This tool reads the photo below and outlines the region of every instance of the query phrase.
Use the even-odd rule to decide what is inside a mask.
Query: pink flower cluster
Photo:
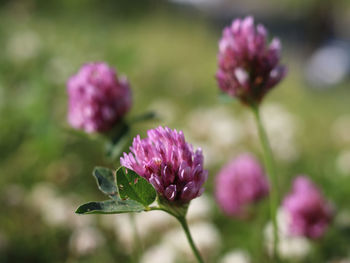
[[[243,154],[234,159],[221,169],[216,178],[216,198],[220,206],[225,213],[230,216],[236,216],[241,217],[245,215],[247,206],[260,200],[268,195],[269,189],[268,182],[265,176],[263,169],[257,160],[251,154]]]
[[[273,39],[270,45],[267,45],[267,32],[264,26],[260,24],[255,27],[253,17],[246,17],[244,20],[238,19],[233,21],[231,26],[226,27],[223,31],[223,36],[219,43],[218,64],[219,68],[216,74],[216,76],[220,89],[231,96],[239,98],[243,103],[250,104],[256,104],[260,102],[264,95],[282,79],[286,73],[286,67],[279,65],[281,45],[277,38]]]
[[[295,235],[308,237],[314,239],[321,237],[326,230],[333,216],[332,210],[330,204],[326,201],[317,187],[305,176],[298,176],[293,183],[292,191],[287,195],[283,202],[283,206],[291,218],[290,227],[290,232]]]
[[[147,131],[148,137],[143,139],[138,136],[133,141],[132,147],[130,147],[131,153],[126,153],[119,159],[122,165],[134,171],[141,176],[147,179],[154,187],[160,195],[171,201],[182,203],[186,203],[198,196],[204,191],[203,184],[207,179],[208,173],[203,167],[203,155],[201,149],[194,151],[191,145],[186,142],[182,131],[171,130],[169,127],[158,127],[158,128]]]
[[[100,62],[89,63],[82,66],[78,73],[70,78],[67,84],[69,99],[68,121],[73,128],[85,130],[87,133],[98,132],[104,132],[110,130],[129,110],[131,106],[131,92],[127,79],[123,77],[118,78],[114,69],[110,67],[105,63]]]

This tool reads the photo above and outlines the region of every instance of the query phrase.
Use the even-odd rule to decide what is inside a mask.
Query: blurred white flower
[[[81,228],[76,228],[72,234],[71,237],[69,241],[69,247],[72,252],[78,255],[85,255],[93,253],[98,247],[102,246],[105,242],[105,240],[101,233],[98,229],[91,227],[83,227]]]
[[[344,144],[350,144],[350,116],[348,113],[347,115],[343,115],[336,118],[336,119],[331,126],[331,134],[333,138],[334,141],[340,146],[344,146]]]
[[[276,155],[276,158],[287,161],[292,161],[296,159],[299,155],[299,151],[295,137],[297,132],[298,126],[295,116],[288,112],[282,105],[274,104],[267,105],[262,107],[262,116],[263,120],[266,125],[267,132],[269,136],[271,142],[271,146]]]
[[[287,212],[281,207],[278,209],[277,216],[278,228],[279,234],[281,237],[288,236],[289,231],[290,219],[290,218]],[[264,235],[265,233],[265,238],[269,241],[267,245],[272,245],[273,241],[273,235],[272,222],[270,222],[266,225]]]
[[[238,142],[242,136],[242,131],[239,122],[235,118],[231,112],[222,107],[217,107],[215,108],[211,108],[199,109],[192,111],[189,115],[187,119],[188,126],[190,130],[189,131],[193,136],[202,139],[208,139],[210,142],[218,144],[220,146],[225,146],[228,144],[232,145]]]
[[[171,226],[178,224],[175,218],[162,211],[149,211],[151,212],[134,213],[133,215],[129,214],[123,214],[117,215],[111,218],[111,223],[115,231],[117,237],[125,247],[127,249],[131,252],[134,242],[134,228],[131,217],[134,216],[134,220],[136,227],[137,234],[142,240],[146,240],[148,238],[153,238],[155,237],[154,233],[160,233],[165,230]]]
[[[93,216],[85,217],[76,215],[74,211],[75,211],[77,202],[72,198],[59,196],[54,186],[46,183],[38,183],[32,190],[29,194],[27,199],[30,205],[37,209],[40,213],[43,219],[48,225],[53,226],[69,227],[72,228],[78,227],[85,226],[90,224]]]
[[[324,46],[315,51],[311,58],[309,60],[305,71],[306,77],[310,84],[318,88],[325,88],[325,87],[338,84],[346,78],[350,68],[350,64],[349,47],[345,42],[338,41],[334,41],[325,46]]]
[[[202,256],[207,259],[211,258],[218,252],[221,245],[221,238],[219,232],[216,227],[212,224],[204,222],[201,222],[190,225],[190,231],[194,240],[194,241]],[[176,228],[166,233],[163,238],[163,243],[175,249],[179,254],[186,256],[190,260],[194,259],[193,253],[188,242],[183,230],[180,228]]]
[[[183,130],[187,140],[190,141],[194,148],[200,148],[202,149],[205,162],[205,166],[209,167],[218,163],[222,160],[223,156],[222,152],[220,152],[220,149],[211,143],[207,141],[201,141],[192,137],[191,138],[191,133],[187,130]]]
[[[298,146],[296,137],[298,133],[299,129],[299,123],[296,117],[286,110],[282,105],[274,103],[269,103],[271,104],[266,104],[261,107],[261,113],[263,122],[267,131],[268,136],[270,141],[272,150],[275,154],[275,158],[281,161],[293,161],[297,159],[300,151]],[[250,113],[250,116],[245,119],[247,119],[246,126],[246,132],[247,134],[251,133],[257,140],[258,135],[255,123],[253,117]]]
[[[199,197],[192,200],[187,213],[187,219],[190,223],[191,222],[202,220],[209,219],[211,218],[213,205],[213,201],[208,195],[204,194],[203,195]]]
[[[305,238],[295,237],[291,238],[290,236],[289,238],[283,239],[279,247],[279,251],[282,257],[286,259],[292,259],[301,260],[310,252],[311,248],[310,242]]]
[[[166,229],[177,224],[177,221],[173,217],[166,213],[162,211],[150,211],[150,212],[135,214],[135,219],[137,226],[137,228],[142,230],[143,234],[145,237],[149,235],[154,235],[155,232]]]
[[[30,205],[34,207],[39,210],[44,218],[46,219],[51,217],[49,216],[51,215],[44,215],[46,214],[46,210],[50,210],[50,209],[49,205],[55,200],[56,196],[56,194],[53,186],[47,183],[39,183],[34,186],[27,199]],[[54,222],[58,222],[62,220],[62,216],[64,216],[63,214],[58,216],[60,217],[58,218],[53,220]],[[58,210],[61,210],[61,205],[59,205]],[[51,222],[50,218],[47,220]],[[51,214],[51,211],[48,213]]]
[[[70,217],[70,214],[74,212],[74,208],[70,206],[66,202],[65,198],[56,197],[55,198],[49,199],[47,204],[43,207],[43,216],[46,222],[51,225],[64,225],[69,217]]]
[[[114,230],[115,234],[117,238],[120,242],[123,247],[129,252],[131,252],[133,248],[134,235],[133,228],[130,218],[131,214],[120,214],[116,215],[111,215],[103,216],[101,217],[102,221],[102,223],[106,226],[111,226]],[[139,230],[137,234],[140,234]]]
[[[220,263],[250,263],[251,261],[249,254],[246,251],[237,249],[229,252],[224,255],[219,262]]]
[[[190,140],[198,143],[201,147],[205,156],[206,162],[207,165],[211,165],[221,161],[222,158],[228,154],[234,154],[235,147],[234,146],[240,142],[243,136],[242,126],[241,124],[230,111],[223,107],[217,107],[213,108],[203,108],[192,111],[187,118],[187,125],[188,129],[186,132],[186,137],[194,138]]]
[[[161,244],[150,248],[144,253],[140,261],[142,263],[175,263],[176,261],[176,254],[174,250],[165,244]]]
[[[336,163],[336,167],[339,172],[343,175],[345,175],[350,176],[350,150],[346,150],[341,152],[340,152],[338,156],[337,155]],[[350,129],[349,132],[350,134]]]
[[[303,237],[293,236],[289,235],[288,230],[290,219],[288,214],[281,207],[278,212],[277,218],[279,231],[279,243],[278,250],[281,258],[286,259],[301,260],[309,254],[311,250],[311,243],[307,238]],[[273,227],[270,221],[265,228],[265,239],[267,248],[269,253],[272,253],[273,245]]]
[[[7,53],[11,60],[15,62],[19,62],[31,59],[38,55],[41,45],[41,41],[39,37],[36,32],[29,30],[21,32],[19,31],[14,33],[9,39],[7,43]]]

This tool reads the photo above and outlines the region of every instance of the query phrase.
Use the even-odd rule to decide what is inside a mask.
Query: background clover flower
[[[305,176],[298,176],[293,183],[292,191],[287,195],[283,202],[283,208],[289,213],[290,219],[290,224],[289,229],[292,234],[299,236],[305,236],[314,239],[321,237],[326,230],[333,216],[332,208],[328,202],[324,198],[318,188]]]
[[[265,94],[278,83],[286,75],[286,67],[279,65],[281,45],[280,42],[276,37],[268,45],[267,41],[267,32],[264,26],[260,24],[255,27],[253,17],[247,17],[244,19],[237,19],[233,21],[231,26],[224,28],[222,37],[219,42],[218,65],[218,69],[216,75],[217,82],[221,90],[233,97],[239,98],[243,103],[250,104],[254,104],[259,103]]]
[[[226,214],[232,216],[237,216],[239,217],[244,216],[246,207],[250,204],[258,201],[268,195],[269,189],[268,182],[265,176],[263,169],[257,160],[251,154],[243,154],[234,159],[221,169],[216,178],[215,193],[219,205]]]
[[[68,120],[71,126],[77,129],[84,129],[87,133],[98,132],[104,132],[110,130],[129,110],[131,106],[131,92],[128,81],[125,77],[118,77],[114,69],[110,67],[105,63],[101,62],[96,62],[83,65],[77,74],[71,77],[67,83],[67,87],[69,99]]]
[[[147,179],[154,187],[160,195],[171,201],[177,201],[181,203],[185,203],[202,194],[204,189],[202,186],[207,179],[209,173],[203,169],[203,155],[201,149],[194,151],[192,146],[186,142],[182,131],[171,130],[169,127],[158,127],[158,128],[147,131],[148,137],[141,140],[139,135],[134,138],[130,153],[125,153],[120,159],[122,165],[134,171],[141,176]]]

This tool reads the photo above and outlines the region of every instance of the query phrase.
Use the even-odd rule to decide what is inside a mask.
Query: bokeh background
[[[92,216],[78,216],[73,213],[79,203],[106,198],[98,191],[91,172],[95,164],[116,168],[120,161],[106,158],[103,138],[96,136],[86,136],[70,129],[66,121],[67,104],[66,81],[86,61],[106,61],[117,69],[120,74],[126,74],[131,82],[134,102],[129,118],[150,110],[158,113],[158,120],[137,124],[131,131],[144,137],[146,129],[161,125],[184,130],[187,140],[204,149],[206,167],[210,171],[205,194],[191,205],[189,215],[194,236],[209,262],[269,262],[264,233],[268,218],[267,201],[256,206],[250,218],[244,221],[225,217],[217,207],[212,193],[215,175],[223,164],[241,152],[253,151],[261,160],[261,154],[251,113],[237,102],[220,96],[215,80],[217,45],[223,27],[234,18],[250,14],[267,26],[271,35],[280,36],[283,46],[283,62],[288,65],[288,77],[268,95],[263,105],[263,114],[276,158],[283,193],[289,192],[291,179],[301,173],[309,175],[321,188],[334,205],[336,216],[327,234],[317,242],[301,241],[286,243],[283,254],[286,262],[350,262],[350,43],[350,2],[346,0],[236,0],[142,0],[132,1],[66,0],[56,1],[34,0],[1,0],[0,5],[0,193],[0,262],[138,262],[187,262],[191,262],[187,243],[179,231],[175,222],[165,214],[154,212],[132,218],[124,215]],[[135,220],[142,241],[140,253],[135,253],[131,220]]]

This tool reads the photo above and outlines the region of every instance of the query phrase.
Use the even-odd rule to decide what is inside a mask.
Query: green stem
[[[199,251],[195,245],[188,226],[185,216],[179,215],[176,214],[172,212],[165,208],[159,207],[149,207],[149,210],[160,210],[165,212],[175,217],[180,223],[184,231],[191,248],[198,262],[199,263],[204,263]]]
[[[185,233],[191,248],[196,258],[199,263],[204,263],[204,262],[201,256],[199,251],[195,245],[190,232],[187,222],[185,217],[177,217],[177,218],[181,225]]]
[[[252,107],[256,122],[257,123],[258,131],[264,154],[264,160],[266,168],[267,173],[269,177],[271,183],[270,192],[270,216],[272,220],[273,224],[273,241],[274,239],[273,248],[273,258],[275,262],[279,262],[278,249],[279,236],[278,235],[277,210],[279,200],[278,185],[278,179],[274,163],[272,151],[269,142],[268,138],[261,119],[259,109],[257,105]]]

